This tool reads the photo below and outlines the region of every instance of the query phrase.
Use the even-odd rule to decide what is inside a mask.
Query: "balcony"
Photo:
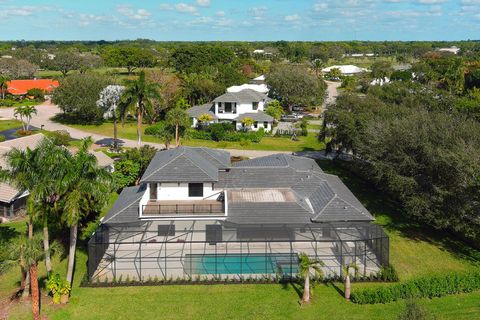
[[[143,207],[143,216],[156,216],[195,215],[210,215],[215,216],[224,215],[225,211],[223,201],[213,200],[197,200],[199,201],[191,200],[182,201],[166,200],[159,201],[150,201],[145,205]]]

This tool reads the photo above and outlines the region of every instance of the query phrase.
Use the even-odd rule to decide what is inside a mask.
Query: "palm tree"
[[[358,271],[358,266],[354,263],[350,263],[352,264],[347,264],[343,269],[344,277],[344,281],[345,291],[344,289],[345,298],[346,300],[350,300],[351,290],[350,271],[350,269],[353,269],[356,275]]]
[[[69,173],[67,179],[68,189],[63,199],[63,220],[70,228],[70,240],[68,260],[68,266],[66,279],[72,286],[73,273],[75,261],[75,255],[77,239],[78,224],[81,218],[102,207],[108,200],[108,196],[111,190],[110,181],[111,183],[111,176],[107,171],[98,167],[96,157],[87,151],[92,143],[91,137],[82,141],[82,145],[78,153],[70,158],[70,164]]]
[[[141,145],[141,128],[144,116],[151,116],[154,112],[152,103],[154,99],[160,99],[160,95],[158,92],[158,85],[155,83],[147,83],[145,79],[145,72],[141,71],[137,80],[126,80],[126,88],[122,96],[121,101],[118,107],[121,119],[124,121],[128,114],[135,114],[137,119],[137,139],[138,145]]]
[[[315,71],[316,76],[318,77],[324,65],[323,61],[319,59],[316,59],[312,61],[312,66]]]
[[[37,115],[37,109],[33,106],[19,106],[14,109],[14,116],[19,116],[22,122],[22,125],[23,131],[28,131],[30,126],[31,119],[33,114]]]
[[[180,127],[184,127],[188,125],[189,119],[188,115],[185,110],[177,107],[172,109],[166,114],[166,122],[171,125],[175,127],[175,139],[177,148],[180,144]]]
[[[175,107],[180,108],[186,110],[190,108],[191,106],[184,98],[180,98],[176,103]]]
[[[307,254],[303,252],[299,254],[299,275],[301,279],[304,279],[304,288],[302,300],[302,304],[310,302],[310,291],[311,287],[310,282],[310,277],[312,272],[314,273],[316,281],[323,279],[323,272],[321,268],[325,264],[319,260],[312,260]]]
[[[32,296],[31,300],[32,304],[32,314],[34,320],[40,319],[40,313],[39,300],[40,296],[38,280],[38,274],[37,270],[38,262],[44,258],[44,252],[41,245],[42,239],[37,235],[30,238],[24,237],[20,237],[10,243],[7,248],[9,253],[8,262],[11,265],[17,263],[28,270],[30,275],[30,287]]]
[[[2,100],[6,99],[5,98],[5,95],[7,91],[8,87],[8,82],[11,80],[8,77],[4,76],[0,76],[0,93],[1,91]]]

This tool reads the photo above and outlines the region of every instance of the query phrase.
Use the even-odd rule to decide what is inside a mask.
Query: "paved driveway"
[[[51,131],[63,130],[68,131],[71,137],[75,139],[80,139],[91,136],[95,143],[103,144],[112,140],[111,136],[100,135],[87,132],[61,124],[49,120],[55,115],[62,112],[57,106],[45,101],[44,104],[37,106],[37,115],[32,117],[31,125],[40,128],[41,128],[43,124],[43,129]],[[290,154],[292,153],[288,151],[272,151],[250,150],[225,149],[233,156],[240,156],[252,158],[281,153]],[[0,108],[0,117],[10,118],[14,118],[14,108]],[[135,140],[121,139],[123,142],[123,146],[128,147],[137,147],[138,145]],[[159,149],[164,148],[164,144],[147,142],[142,142],[142,145],[150,145]]]

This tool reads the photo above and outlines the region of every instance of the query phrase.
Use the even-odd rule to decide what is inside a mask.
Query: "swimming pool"
[[[234,254],[226,254],[220,255],[209,254],[205,255],[187,255],[185,261],[185,271],[190,274],[289,274],[298,272],[298,256],[294,254],[250,254],[246,255]]]

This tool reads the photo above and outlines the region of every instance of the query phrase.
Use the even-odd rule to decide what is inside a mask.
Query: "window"
[[[222,226],[220,225],[206,225],[206,242],[208,242],[210,244],[214,244],[217,242],[221,242],[223,238],[222,237]]]
[[[189,188],[188,193],[189,191],[189,197],[203,197],[203,183],[189,183],[188,188]]]
[[[169,236],[175,236],[175,225],[158,225],[158,236],[164,236],[162,237]]]
[[[258,127],[258,122],[254,122],[254,128],[257,129]]]
[[[268,122],[264,122],[263,125],[265,129],[268,128]]]
[[[259,105],[259,102],[252,102],[252,106],[253,110],[257,110]]]
[[[224,103],[225,108],[224,106],[225,113],[232,113],[233,108],[233,104],[229,102],[228,102]]]
[[[149,187],[150,189],[150,200],[157,200],[157,184],[155,183],[150,183]]]

